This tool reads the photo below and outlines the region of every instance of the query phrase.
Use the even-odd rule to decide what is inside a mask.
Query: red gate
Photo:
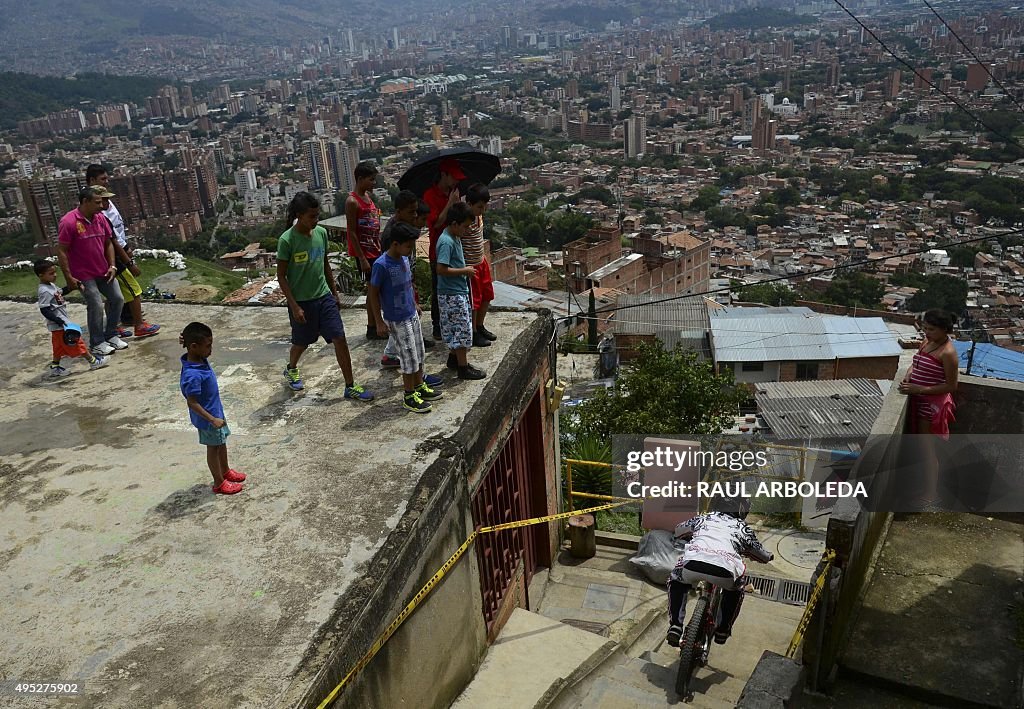
[[[473,522],[479,526],[490,526],[546,514],[544,490],[543,439],[541,433],[541,403],[538,393],[514,427],[491,467],[483,477],[472,501]],[[539,540],[546,543],[546,528],[539,526],[527,526],[519,528],[481,535],[475,543],[480,570],[484,614],[489,636],[522,560],[525,585],[536,570]]]

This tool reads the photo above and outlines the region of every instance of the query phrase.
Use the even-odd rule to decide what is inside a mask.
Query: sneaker
[[[681,638],[683,631],[683,627],[676,625],[672,625],[667,632],[666,641],[670,647],[679,647]]]
[[[443,397],[443,393],[435,390],[432,388],[424,381],[414,392],[424,401],[433,401]]]
[[[134,336],[137,338],[142,338],[156,335],[160,330],[160,325],[156,324],[144,323],[140,326],[135,327],[134,332]]]
[[[376,397],[369,391],[365,390],[362,386],[355,384],[351,386],[346,385],[344,392],[344,398],[365,402],[371,401]]]
[[[243,473],[239,471],[233,469],[229,469],[225,475],[224,479],[233,483],[240,483],[245,481],[247,476]]]
[[[476,331],[473,335],[472,343],[474,347],[487,347],[491,346],[491,340],[484,336],[482,332]]]
[[[58,364],[54,364],[50,363],[48,371],[48,376],[55,379],[67,376],[71,374],[71,371]]]
[[[395,369],[400,367],[400,360],[396,357],[392,357],[385,355],[381,357],[381,369]]]
[[[231,481],[226,478],[219,486],[212,486],[212,491],[216,494],[231,495],[242,491],[243,487],[242,485]]]
[[[424,378],[424,382],[431,388],[438,388],[444,386],[444,380],[440,376],[436,375],[427,374]]]
[[[108,366],[110,360],[109,356],[96,356],[94,361],[90,365],[90,369],[93,370],[99,369]]]
[[[496,335],[485,328],[485,327],[481,326],[477,331],[481,334],[486,338],[491,341],[497,340],[497,335]]]
[[[133,332],[131,329],[121,328],[116,329],[116,336],[120,338],[129,338],[133,336]]]
[[[125,350],[129,345],[116,335],[115,335],[107,340],[107,343],[112,346],[116,350]]]
[[[115,352],[115,347],[106,342],[103,342],[91,348],[92,354],[97,357],[104,357],[110,355]]]
[[[480,380],[486,378],[486,373],[472,365],[466,365],[468,366],[458,368],[458,378],[465,380]]]
[[[283,371],[283,373],[286,378],[291,389],[295,391],[300,391],[304,389],[304,385],[297,366],[293,369],[286,366]]]
[[[729,638],[731,634],[729,631],[723,631],[717,630],[714,634],[714,642],[720,645],[724,645]]]
[[[423,400],[418,392],[406,393],[404,397],[403,404],[404,408],[415,413],[427,413],[432,409],[431,404]]]
[[[449,369],[458,369],[459,367],[455,353],[450,353],[447,359],[446,366]]]

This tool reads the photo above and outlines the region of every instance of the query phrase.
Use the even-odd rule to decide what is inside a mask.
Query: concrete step
[[[738,678],[720,666],[716,666],[715,649],[722,650],[719,646],[712,649],[709,666],[697,668],[692,683],[695,696],[700,696],[710,699],[727,702],[734,705],[742,693],[747,678]],[[640,659],[653,667],[659,667],[670,680],[669,688],[674,688],[675,678],[678,671],[679,651],[664,644],[662,650],[645,652]],[[656,670],[647,670],[651,676],[659,676]]]
[[[453,709],[521,709],[534,706],[559,685],[571,684],[588,675],[616,650],[616,644],[602,637],[558,622],[516,607],[487,653],[476,675],[452,706]]]
[[[604,677],[596,680],[587,696],[580,703],[576,705],[578,709],[643,709],[660,707],[673,705],[664,693],[648,691]]]

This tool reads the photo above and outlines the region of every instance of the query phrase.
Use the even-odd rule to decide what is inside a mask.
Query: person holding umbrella
[[[371,162],[363,161],[354,168],[355,188],[347,197],[345,205],[349,256],[356,259],[359,270],[365,281],[369,282],[373,262],[381,256],[380,230],[381,214],[370,193],[374,186],[378,175],[377,167]],[[378,334],[375,320],[368,303],[366,337],[371,340],[382,339]]]
[[[442,160],[439,166],[440,177],[437,182],[424,192],[423,199],[430,208],[430,212],[427,218],[427,224],[429,232],[429,256],[432,283],[431,306],[432,335],[435,340],[441,340],[442,335],[441,330],[440,313],[437,296],[438,284],[437,261],[437,243],[448,221],[448,210],[455,204],[461,202],[461,196],[457,187],[466,177],[458,161],[453,158]]]

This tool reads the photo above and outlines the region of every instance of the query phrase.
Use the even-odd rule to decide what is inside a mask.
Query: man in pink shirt
[[[91,350],[95,355],[104,356],[126,348],[127,344],[117,336],[117,328],[124,302],[120,289],[114,281],[116,273],[113,231],[110,222],[102,214],[103,205],[100,191],[89,186],[79,192],[79,207],[64,215],[59,224],[58,237],[58,261],[68,286],[81,290],[85,296]],[[106,300],[106,322],[104,327],[104,296]]]

